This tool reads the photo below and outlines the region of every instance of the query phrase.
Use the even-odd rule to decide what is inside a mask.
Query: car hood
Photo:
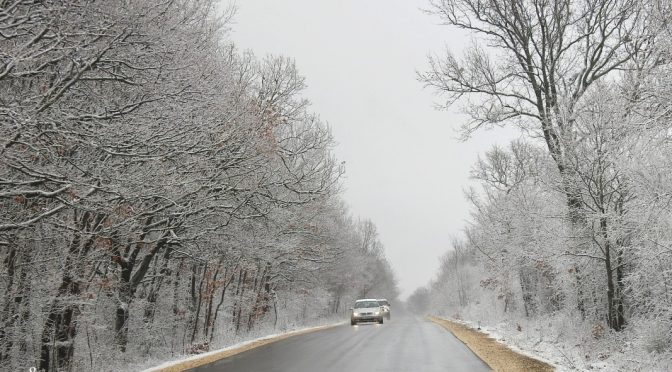
[[[355,314],[356,313],[367,312],[373,312],[381,310],[378,308],[380,307],[375,307],[371,308],[360,308],[354,309]]]

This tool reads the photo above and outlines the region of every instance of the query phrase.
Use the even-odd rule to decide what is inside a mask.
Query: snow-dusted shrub
[[[672,330],[670,327],[670,321],[658,320],[641,320],[636,322],[631,326],[635,329],[633,332],[639,340],[644,350],[650,353],[669,353],[672,349]]]

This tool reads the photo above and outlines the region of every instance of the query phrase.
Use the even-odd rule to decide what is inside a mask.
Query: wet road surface
[[[395,313],[393,308],[391,320],[385,320],[384,324],[363,324],[355,326],[345,325],[289,338],[238,354],[222,360],[190,370],[196,372],[226,372],[287,371],[298,372],[309,371],[328,372],[361,371],[371,372],[376,371],[434,371],[469,372],[490,371],[487,365],[483,362],[447,330],[428,320],[399,312]]]

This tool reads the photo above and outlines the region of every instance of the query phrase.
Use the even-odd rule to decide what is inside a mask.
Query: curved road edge
[[[433,316],[426,317],[433,322],[438,324],[450,332],[470,349],[491,368],[495,371],[517,371],[540,372],[551,372],[556,369],[549,364],[515,351],[484,333],[457,322]]]
[[[198,367],[207,364],[256,348],[285,339],[295,336],[323,330],[346,324],[348,322],[339,322],[331,324],[300,329],[285,333],[266,336],[224,348],[174,361],[166,362],[160,365],[143,370],[142,372],[179,372]]]

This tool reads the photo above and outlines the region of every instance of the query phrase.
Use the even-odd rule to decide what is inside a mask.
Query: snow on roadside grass
[[[517,352],[539,359],[553,365],[557,372],[580,371],[620,371],[635,372],[672,371],[672,352],[656,353],[647,352],[638,342],[642,342],[636,334],[639,326],[632,324],[632,329],[622,331],[635,334],[626,334],[605,330],[601,333],[597,332],[597,327],[590,331],[585,331],[586,326],[571,317],[561,316],[533,320],[533,319],[503,321],[487,324],[448,317],[443,318],[477,329],[480,325],[481,331]]]
[[[554,366],[556,372],[583,371],[606,371],[613,367],[604,362],[585,363],[581,356],[582,352],[578,345],[569,348],[567,344],[559,341],[559,336],[548,334],[555,328],[550,326],[546,327],[539,325],[533,327],[529,322],[523,326],[502,322],[495,326],[480,324],[475,322],[451,318],[450,320],[475,328],[480,326],[480,330],[499,342],[506,345],[516,352],[541,360]]]
[[[510,348],[507,344],[499,342],[486,333],[478,331],[471,325],[443,318],[433,317],[429,317],[429,319],[447,329],[475,353],[479,357],[496,372],[530,371],[539,372],[550,372],[556,370],[552,363],[540,360],[537,355],[526,355]]]
[[[560,355],[556,355],[554,347],[548,343],[540,342],[536,343],[531,347],[526,347],[519,342],[512,342],[514,338],[512,334],[506,331],[506,335],[500,330],[504,327],[497,328],[488,326],[480,325],[480,332],[484,333],[498,342],[503,344],[512,350],[520,354],[536,359],[553,366],[556,372],[562,372],[577,371],[576,367],[567,366],[565,361]],[[454,319],[449,319],[455,322],[462,324],[474,329],[479,329],[479,325],[474,322]]]
[[[194,355],[184,358],[165,362],[157,366],[151,367],[144,370],[141,372],[164,372],[181,371],[217,361],[218,360],[258,347],[294,336],[321,330],[344,324],[347,322],[340,322],[330,324],[304,328],[299,329],[283,333],[273,334],[250,340],[245,341],[216,350]]]

